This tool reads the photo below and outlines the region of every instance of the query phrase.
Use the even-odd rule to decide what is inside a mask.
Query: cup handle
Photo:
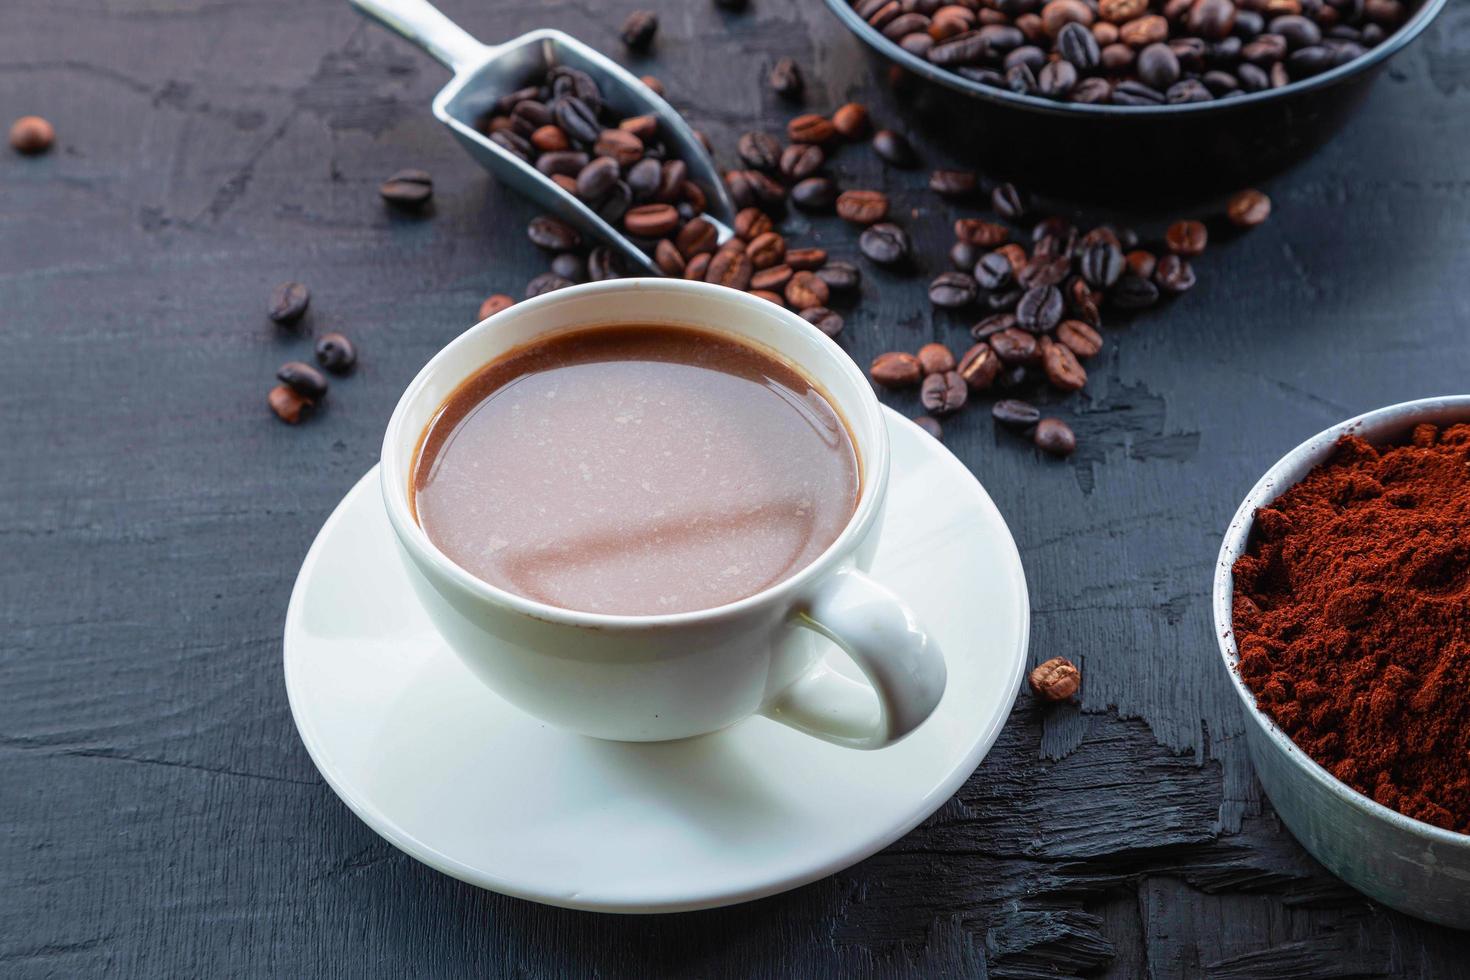
[[[947,669],[940,649],[905,602],[888,589],[860,571],[851,568],[833,574],[819,585],[816,592],[797,614],[794,624],[821,633],[847,653],[868,679],[868,686],[820,665],[804,675],[761,711],[765,716],[816,737],[851,748],[878,749],[900,740],[924,722],[938,705],[946,685]],[[877,694],[877,711],[874,707],[870,689]]]

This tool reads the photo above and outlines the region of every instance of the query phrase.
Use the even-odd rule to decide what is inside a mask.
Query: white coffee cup
[[[947,671],[939,648],[903,601],[867,575],[877,544],[889,477],[889,445],[883,414],[865,376],[836,344],[797,315],[758,297],[706,283],[661,279],[625,279],[566,288],[516,305],[470,328],[438,353],[408,386],[390,419],[382,448],[381,482],[385,506],[420,599],[446,641],[481,680],[509,702],[557,727],[613,741],[671,740],[716,731],[757,713],[837,744],[876,749],[900,739],[929,717],[944,692]],[[854,515],[836,540],[807,567],[757,594],[711,609],[665,615],[609,615],[567,610],[508,592],[473,576],[442,553],[415,520],[410,504],[410,479],[423,431],[439,407],[461,382],[514,347],[570,329],[614,323],[682,324],[733,336],[774,352],[819,385],[847,421],[860,457],[861,492]],[[849,654],[872,688],[822,665],[825,636]]]

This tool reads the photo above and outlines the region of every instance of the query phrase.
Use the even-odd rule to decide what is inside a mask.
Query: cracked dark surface
[[[481,892],[413,863],[358,822],[321,781],[295,735],[280,677],[280,628],[294,573],[322,519],[376,457],[382,426],[404,383],[495,291],[517,293],[544,263],[518,232],[534,211],[494,185],[432,120],[427,103],[446,76],[434,63],[332,1],[14,0],[0,32],[0,110],[50,117],[60,138],[49,157],[0,159],[0,445],[0,974],[8,976],[513,975],[534,976],[1449,977],[1466,975],[1467,936],[1419,923],[1369,903],[1318,869],[1279,824],[1253,778],[1209,626],[1208,585],[1220,534],[1241,496],[1284,450],[1346,415],[1410,397],[1466,390],[1470,186],[1463,169],[1470,104],[1470,6],[1453,4],[1424,39],[1396,60],[1348,131],[1305,166],[1268,184],[1277,213],[1262,229],[1218,244],[1199,262],[1200,286],[1167,309],[1111,331],[1086,394],[1060,402],[1083,446],[1070,463],[1045,461],[974,408],[946,424],[948,443],[984,482],[1017,535],[1034,603],[1032,663],[1065,653],[1084,668],[1083,703],[1045,710],[1023,694],[1000,741],[964,788],[916,831],[863,864],[795,892],[733,909],[653,919],[567,913]],[[857,47],[815,0],[756,0],[748,15],[726,15],[704,0],[641,2],[663,14],[655,51],[628,64],[662,77],[674,101],[723,148],[756,122],[775,131],[792,112],[760,84],[772,60],[790,53],[805,67],[813,109],[860,97],[888,124],[905,122]],[[308,331],[344,330],[358,341],[364,358],[318,419],[296,431],[277,424],[263,404],[274,368],[305,343],[272,330],[263,313],[271,287],[293,277],[314,288]],[[930,314],[919,275],[902,283],[872,267],[844,341],[857,360],[935,338],[965,344],[958,322]],[[487,40],[558,25],[611,52],[624,8],[589,2],[444,3],[447,11]],[[916,173],[883,175],[866,153],[848,149],[833,164],[843,184],[884,188],[938,271],[949,218]],[[382,209],[376,183],[403,165],[428,168],[437,180],[431,215],[408,220]],[[852,232],[822,220],[810,232],[837,255],[855,255]],[[958,163],[916,132],[930,164]]]

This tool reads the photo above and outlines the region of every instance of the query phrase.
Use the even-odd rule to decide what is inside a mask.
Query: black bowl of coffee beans
[[[964,153],[992,172],[1023,177],[1029,186],[1064,190],[1073,196],[1187,194],[1238,187],[1291,164],[1325,142],[1360,102],[1387,59],[1419,35],[1447,0],[1200,0],[825,0],[834,14],[888,64],[890,81]]]

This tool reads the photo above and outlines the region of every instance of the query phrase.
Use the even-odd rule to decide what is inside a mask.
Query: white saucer
[[[1019,556],[1004,521],[982,487],[953,455],[911,423],[888,411],[893,467],[887,518],[873,574],[910,602],[946,654],[950,680],[937,712],[902,743],[873,753],[837,747],[758,716],[711,736],[670,743],[612,743],[564,733],[512,708],[474,678],[433,632],[410,590],[380,498],[375,468],[352,489],[326,522],[302,565],[287,614],[284,643],[285,679],[292,710],[305,747],[329,784],[362,820],[401,850],[442,872],[497,892],[563,907],[616,912],[663,912],[722,906],[785,891],[848,867],[898,839],[946,801],[970,775],[998,736],[1019,689],[1029,636],[1029,602]],[[833,648],[841,670],[856,670]]]

